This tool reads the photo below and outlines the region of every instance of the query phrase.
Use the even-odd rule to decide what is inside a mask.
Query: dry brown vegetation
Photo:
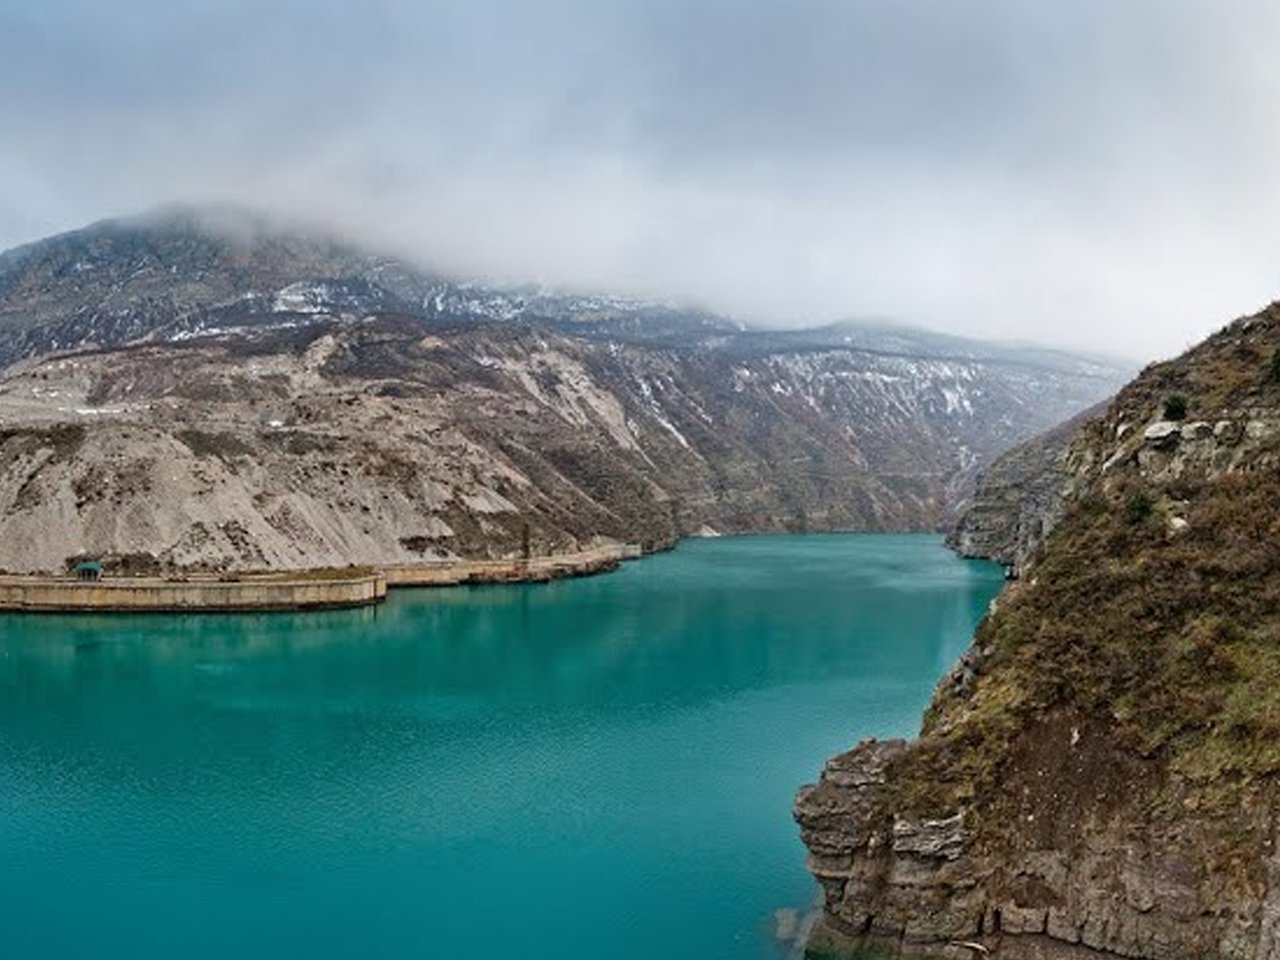
[[[922,739],[900,763],[895,780],[902,808],[940,817],[964,806],[972,810],[984,843],[1026,842],[1030,827],[1013,822],[1034,796],[1044,805],[1066,804],[1064,844],[1081,844],[1085,820],[1139,807],[1147,823],[1193,808],[1213,827],[1204,862],[1240,867],[1223,875],[1248,880],[1242,852],[1258,839],[1236,823],[1280,774],[1280,469],[1280,435],[1262,435],[1243,461],[1223,471],[1191,459],[1178,476],[1155,475],[1130,457],[1104,474],[1097,468],[1116,447],[1121,423],[1143,425],[1161,417],[1171,393],[1186,394],[1187,420],[1267,422],[1280,417],[1280,391],[1271,374],[1280,328],[1276,309],[1233,325],[1181,359],[1149,369],[1117,398],[1107,416],[1084,430],[1076,445],[1093,449],[1093,468],[1025,579],[1009,589],[976,634],[977,678],[941,691],[926,717]],[[1128,770],[1128,787],[1106,790],[1107,770]],[[1028,783],[1028,770],[1038,763],[1052,788]]]

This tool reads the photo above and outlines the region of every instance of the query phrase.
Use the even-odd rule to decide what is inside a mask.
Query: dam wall
[[[0,611],[64,612],[109,611],[146,612],[198,612],[288,611],[360,607],[379,603],[386,597],[387,579],[378,573],[334,579],[265,577],[233,580],[165,580],[145,578],[124,578],[85,583],[71,578],[39,577],[0,577]]]

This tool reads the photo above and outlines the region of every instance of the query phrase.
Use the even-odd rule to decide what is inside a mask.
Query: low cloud
[[[1204,0],[1084,0],[1076,5],[1025,0],[794,0],[786,3],[749,0],[474,0],[454,3],[197,1],[178,4],[53,0],[0,11],[0,184],[0,245],[7,246],[99,218],[178,200],[222,200],[317,219],[455,272],[690,299],[761,322],[787,326],[853,316],[891,317],[957,332],[1096,348],[1143,357],[1175,352],[1227,320],[1273,299],[1280,284],[1280,188],[1274,175],[1280,156],[1280,70],[1267,44],[1280,27],[1280,10],[1262,0],[1239,0],[1230,13]]]

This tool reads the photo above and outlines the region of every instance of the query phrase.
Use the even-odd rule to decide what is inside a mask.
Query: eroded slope
[[[946,523],[980,467],[1010,445],[1110,392],[1118,372],[1099,361],[1041,350],[996,346],[913,330],[842,325],[788,332],[753,331],[701,311],[607,296],[586,296],[457,282],[325,237],[280,228],[252,215],[181,211],[93,225],[0,256],[0,568],[59,570],[69,557],[85,552],[180,568],[398,562],[441,555],[493,556],[523,548],[568,550],[604,537],[658,546],[698,531],[935,529]]]

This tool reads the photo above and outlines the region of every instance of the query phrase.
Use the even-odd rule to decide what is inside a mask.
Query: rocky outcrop
[[[1005,565],[1015,575],[1025,567],[1060,519],[1072,482],[1068,453],[1070,444],[1084,423],[1101,413],[1103,407],[1091,408],[1049,431],[1022,443],[998,458],[976,478],[972,498],[960,507],[960,518],[947,537],[947,545],[964,557],[990,559]]]
[[[280,231],[253,219],[218,225],[190,213],[102,224],[0,255],[0,388],[0,570],[59,571],[69,557],[84,551],[150,570],[280,568],[355,563],[389,565],[449,556],[492,557],[575,551],[601,541],[637,542],[652,550],[696,532],[938,529],[981,466],[1007,446],[1047,425],[1063,407],[1082,407],[1110,390],[1117,372],[1095,361],[1043,351],[1013,350],[917,331],[845,325],[793,332],[752,331],[705,313],[617,298],[558,295],[460,284],[323,238]]]
[[[823,917],[810,942],[813,955],[848,956],[873,946],[908,955],[1042,957],[1118,956],[1156,960],[1208,956],[1252,960],[1279,958],[1280,861],[1276,846],[1280,806],[1280,509],[1280,306],[1235,323],[1179,359],[1148,368],[1098,416],[1081,425],[1057,461],[1066,467],[1058,523],[979,629],[972,649],[936,691],[917,741],[867,744],[829,763],[817,785],[801,790],[794,810],[825,898]]]
[[[902,757],[908,745],[900,741],[869,742],[828,762],[817,785],[804,788],[797,798],[795,811],[809,855],[808,867],[823,888],[826,910],[822,922],[811,935],[810,953],[854,951],[882,943],[929,948],[972,936],[983,906],[969,895],[976,889],[968,862],[958,863],[966,841],[963,812],[936,819],[903,817],[894,810],[887,779],[895,761]]]

